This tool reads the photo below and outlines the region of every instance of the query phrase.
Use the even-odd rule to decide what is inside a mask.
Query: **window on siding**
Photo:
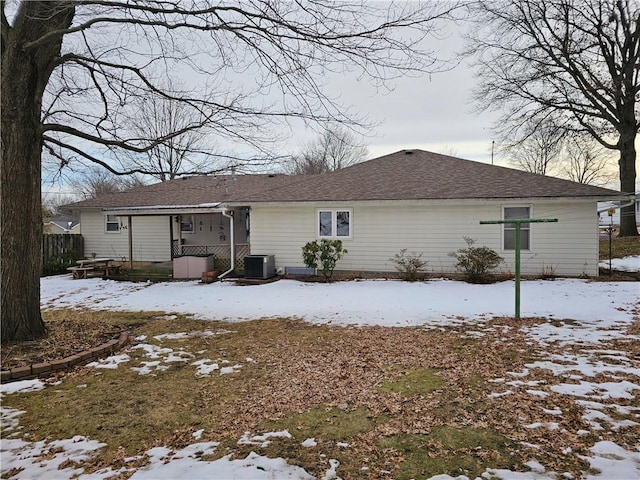
[[[504,225],[503,246],[504,250],[514,250],[516,241],[516,223],[506,223]],[[504,207],[504,220],[513,219],[530,218],[530,206],[518,206],[516,207]],[[522,223],[520,226],[520,232],[521,250],[530,250],[530,223]]]
[[[341,238],[349,237],[352,235],[351,226],[352,212],[349,210],[318,210],[318,237]]]
[[[106,215],[105,220],[105,231],[109,233],[119,233],[120,229],[119,217],[115,215]]]
[[[181,233],[194,233],[194,224],[194,219],[193,215],[186,215],[181,217]]]

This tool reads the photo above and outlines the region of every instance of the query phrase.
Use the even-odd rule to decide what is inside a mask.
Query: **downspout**
[[[218,276],[218,279],[221,280],[235,270],[235,244],[234,225],[234,221],[233,212],[228,212],[226,209],[221,211],[221,214],[225,217],[230,219],[230,269],[224,272]]]

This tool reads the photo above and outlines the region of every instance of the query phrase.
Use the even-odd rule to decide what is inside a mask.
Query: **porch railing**
[[[174,240],[172,247],[172,257],[183,255],[214,255],[214,268],[220,270],[228,270],[231,265],[230,257],[231,257],[230,245],[180,245],[179,240]],[[235,244],[235,255],[236,261],[235,270],[244,271],[244,257],[250,254],[250,244]]]

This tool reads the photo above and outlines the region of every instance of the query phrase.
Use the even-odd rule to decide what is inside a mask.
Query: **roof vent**
[[[411,150],[405,150],[405,155],[412,155],[413,153],[413,151]]]

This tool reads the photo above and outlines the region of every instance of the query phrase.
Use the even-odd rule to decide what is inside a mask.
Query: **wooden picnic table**
[[[119,265],[112,265],[114,258],[90,258],[88,259],[81,259],[76,262],[78,266],[68,267],[68,270],[72,272],[74,279],[88,278],[88,274],[91,272],[96,272],[108,276],[112,274],[120,272],[121,266]]]

